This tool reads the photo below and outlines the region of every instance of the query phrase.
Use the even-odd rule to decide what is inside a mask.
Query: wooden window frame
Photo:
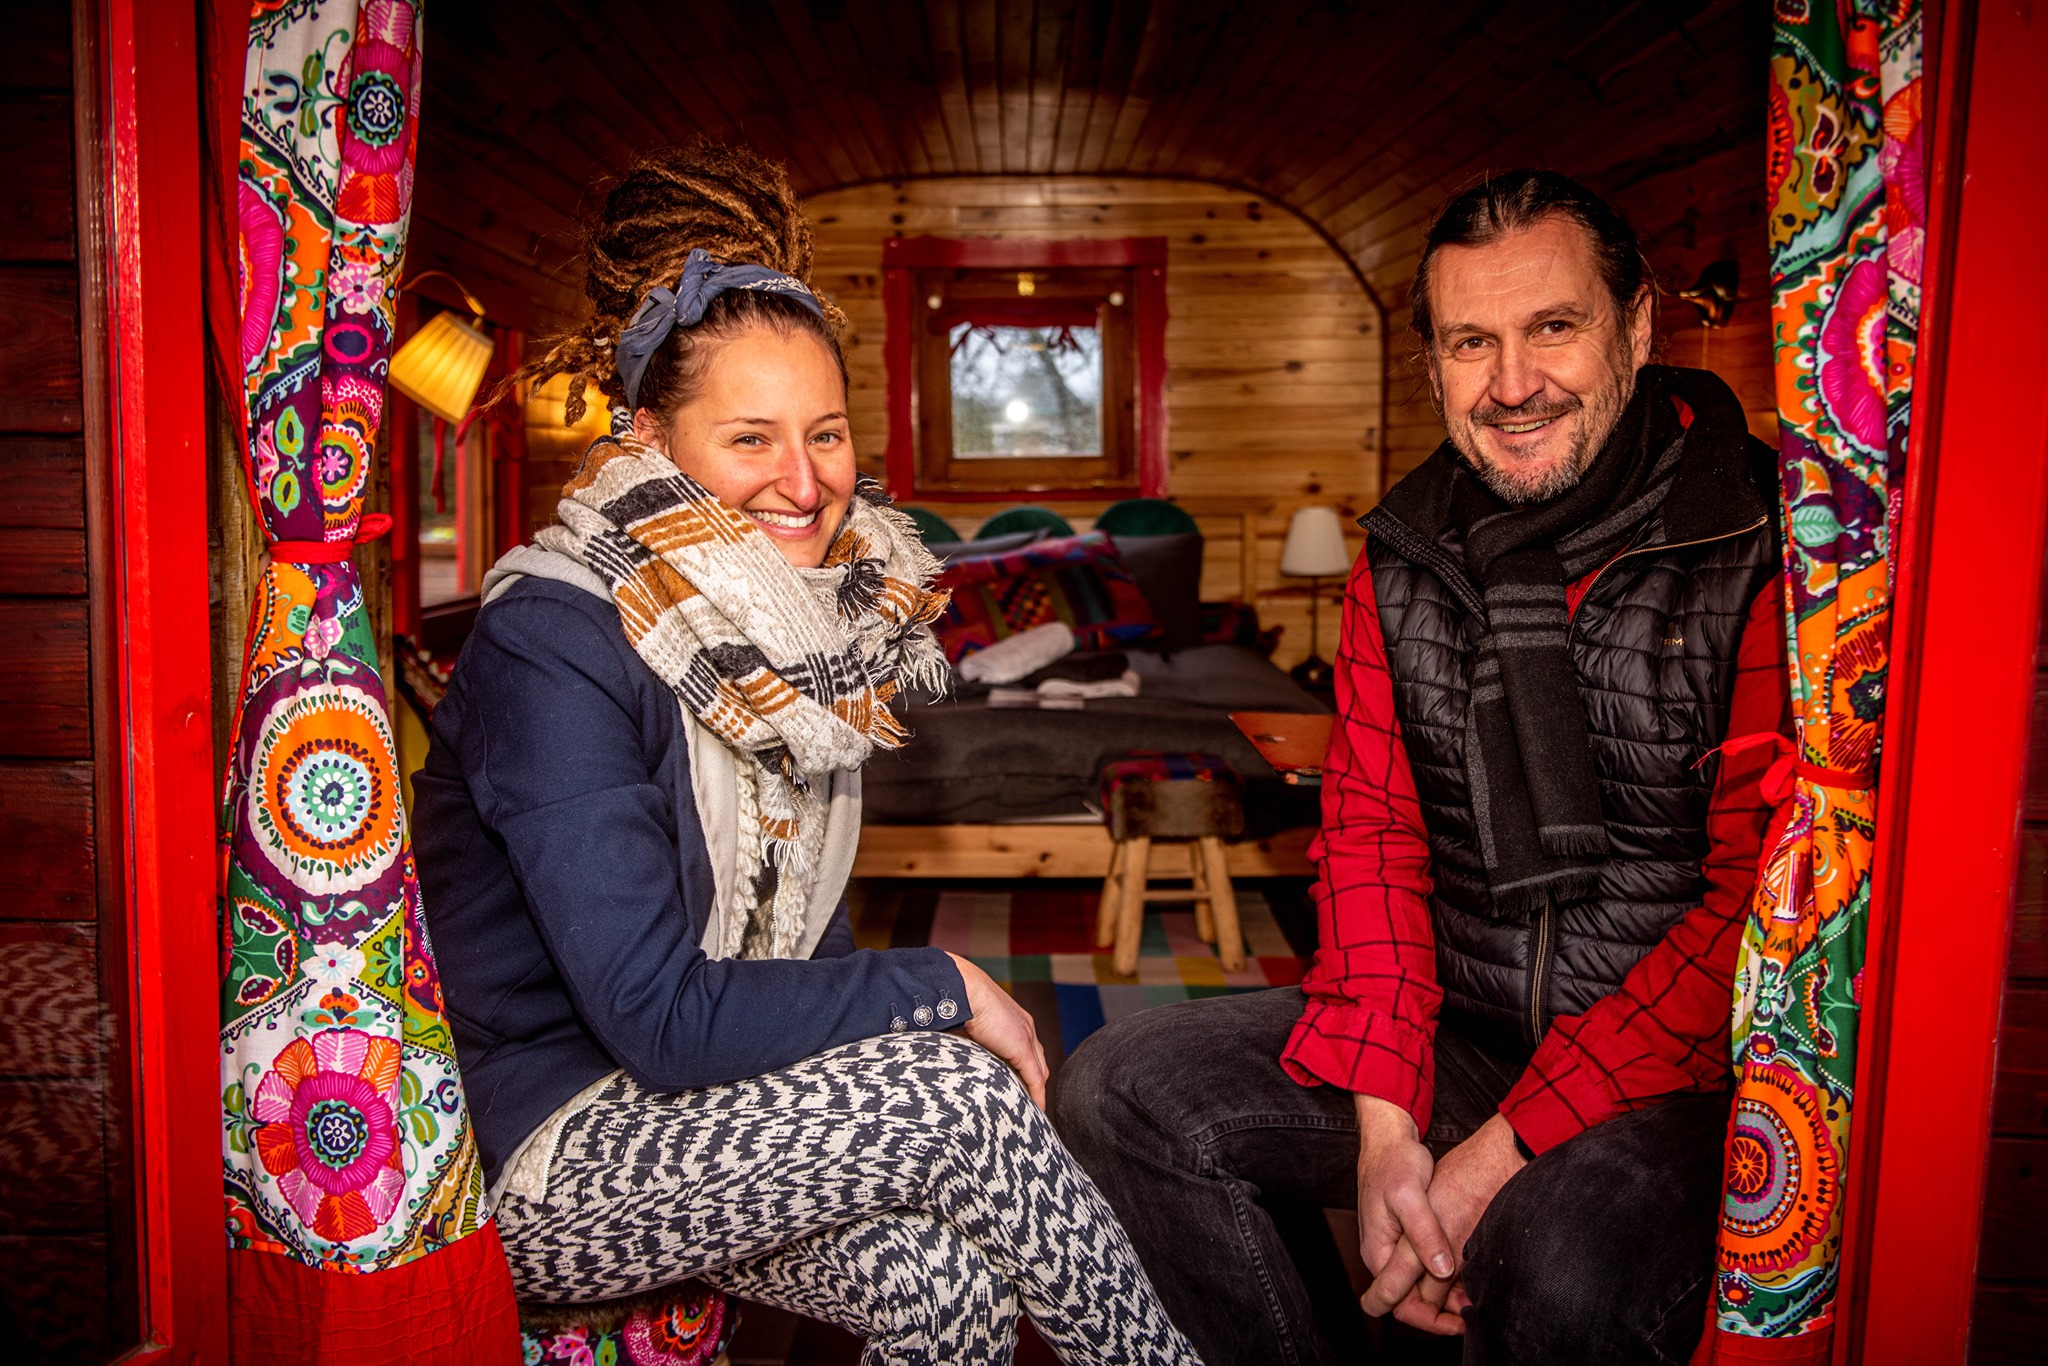
[[[983,501],[1015,494],[1057,500],[1165,495],[1167,485],[1165,379],[1167,238],[1043,240],[1039,239],[888,238],[883,245],[883,287],[887,325],[888,485],[894,497],[934,501]],[[1113,288],[1127,291],[1126,305],[1106,315],[1103,405],[1104,457],[1100,462],[1063,459],[955,460],[950,449],[950,377],[945,348],[935,345],[927,297],[935,290],[951,300],[944,281],[979,272],[1045,272],[1054,277],[1046,311],[1061,294],[1060,274],[1105,299]],[[941,308],[939,319],[956,321],[957,308]]]

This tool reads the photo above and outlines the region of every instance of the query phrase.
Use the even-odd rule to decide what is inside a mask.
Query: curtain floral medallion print
[[[1733,1042],[1738,1081],[1718,1249],[1715,1354],[1726,1360],[1827,1360],[1831,1342],[1858,1036],[1891,597],[1890,556],[1910,413],[1910,388],[1919,310],[1925,202],[1921,90],[1921,14],[1918,0],[1857,0],[1839,5],[1779,0],[1771,55],[1769,183],[1776,383],[1780,421],[1792,694],[1798,723],[1798,752],[1780,765],[1781,805],[1760,874],[1737,970]]]
[[[411,193],[421,68],[419,8],[406,0],[259,0],[252,10],[243,89],[239,177],[239,293],[249,489],[272,555],[256,591],[224,800],[221,857],[221,1058],[227,1235],[233,1248],[270,1252],[324,1272],[388,1272],[484,1231],[473,1247],[504,1278],[412,866],[385,695],[352,548],[380,528],[363,510],[381,414]],[[310,1292],[274,1310],[289,1319],[363,1308]],[[265,1329],[237,1321],[238,1349]],[[370,1278],[395,1293],[405,1279]],[[308,1359],[330,1360],[331,1339]]]

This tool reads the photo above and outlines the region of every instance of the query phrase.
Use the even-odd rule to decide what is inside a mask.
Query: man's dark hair
[[[1411,325],[1427,349],[1433,343],[1435,327],[1429,290],[1433,260],[1441,246],[1481,246],[1555,216],[1584,228],[1591,241],[1597,269],[1621,319],[1628,321],[1638,292],[1655,281],[1634,229],[1614,206],[1570,178],[1550,170],[1522,169],[1491,174],[1446,202],[1428,228],[1411,295]]]

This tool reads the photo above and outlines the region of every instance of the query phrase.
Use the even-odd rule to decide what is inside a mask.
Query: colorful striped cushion
[[[1073,629],[1079,650],[1103,650],[1138,643],[1154,635],[1158,629],[1152,610],[1106,534],[1093,533],[1041,541],[1007,554],[951,564],[941,574],[936,585],[952,592],[951,604],[935,628],[952,662],[1016,633],[1059,620]]]

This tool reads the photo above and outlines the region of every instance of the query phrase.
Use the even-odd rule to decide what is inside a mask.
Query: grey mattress
[[[1102,763],[1136,749],[1212,753],[1224,757],[1247,781],[1248,815],[1255,834],[1315,820],[1315,789],[1285,785],[1227,717],[1233,711],[1320,713],[1329,709],[1256,654],[1232,645],[1205,645],[1165,654],[1137,649],[1125,652],[1142,681],[1139,698],[1090,700],[1083,711],[990,709],[977,689],[935,704],[911,698],[901,712],[914,736],[902,751],[875,756],[863,772],[865,821],[875,824],[963,824],[1055,818],[1083,813]]]

